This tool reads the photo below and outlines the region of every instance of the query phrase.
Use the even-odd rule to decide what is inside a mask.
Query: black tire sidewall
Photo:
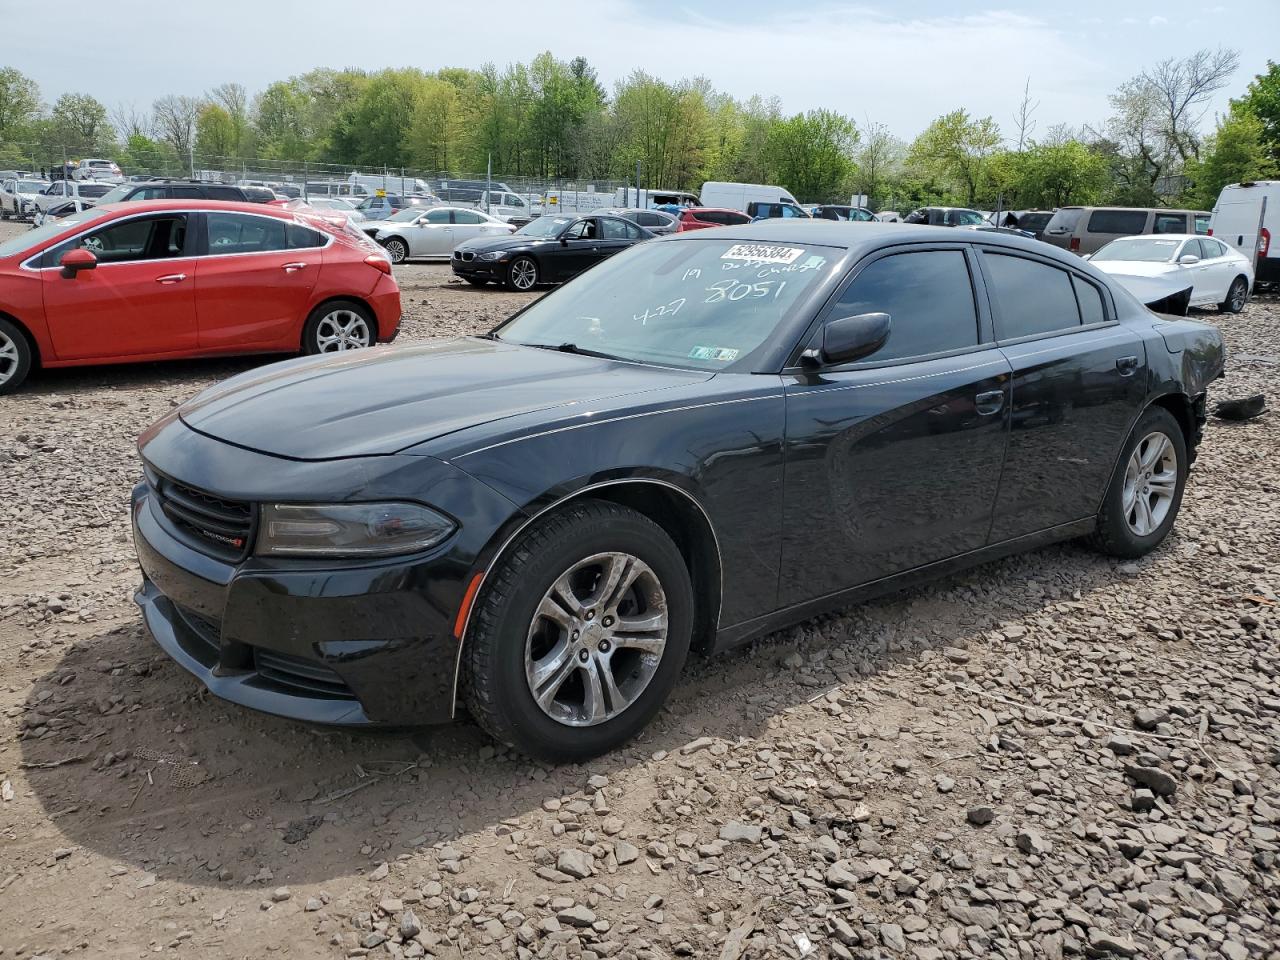
[[[519,292],[529,292],[535,288],[540,278],[540,271],[536,261],[527,256],[521,256],[514,259],[511,263],[508,268],[506,281],[508,286],[513,290]],[[529,288],[522,288],[516,285],[514,278],[515,265],[524,261],[527,261],[533,265],[535,273],[534,283]]]
[[[1247,282],[1238,276],[1229,287],[1226,298],[1220,306],[1221,311],[1229,313],[1237,314],[1243,311],[1244,306],[1247,302],[1248,296]],[[1238,284],[1242,283],[1245,287],[1244,296],[1242,297],[1240,309],[1236,309],[1233,305],[1233,292]]]
[[[683,668],[692,636],[694,598],[688,572],[678,548],[659,527],[641,516],[612,518],[608,526],[590,522],[576,525],[547,548],[537,550],[506,598],[491,598],[500,605],[493,615],[494,672],[493,685],[507,723],[515,733],[516,746],[537,757],[572,762],[595,757],[631,739],[644,728],[662,706]],[[661,663],[647,687],[621,715],[594,727],[569,727],[543,713],[529,689],[525,672],[525,648],[529,626],[538,604],[556,578],[575,563],[591,555],[611,551],[626,551],[640,558],[653,569],[668,599],[668,639]]]
[[[0,330],[17,345],[18,360],[17,369],[11,377],[0,385],[0,394],[10,393],[18,389],[26,379],[30,372],[33,364],[33,356],[30,343],[21,330],[7,320],[0,318]]]
[[[1140,416],[1125,444],[1109,485],[1099,520],[1099,534],[1108,553],[1125,558],[1140,557],[1155,549],[1167,536],[1177,519],[1187,480],[1189,464],[1186,442],[1181,428],[1173,416],[1161,407],[1151,407]],[[1164,433],[1173,445],[1177,458],[1178,477],[1173,503],[1164,521],[1154,532],[1141,538],[1130,530],[1124,514],[1123,501],[1124,477],[1129,460],[1136,446],[1149,434],[1158,431]]]
[[[364,319],[370,331],[370,346],[376,345],[378,334],[376,321],[371,312],[363,304],[348,300],[335,300],[321,304],[313,310],[304,326],[302,341],[302,352],[306,355],[319,355],[321,352],[316,341],[316,334],[319,324],[324,317],[335,310],[346,309],[359,313]]]

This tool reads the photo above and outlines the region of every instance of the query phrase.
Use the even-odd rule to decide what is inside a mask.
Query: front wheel
[[[1248,291],[1248,285],[1245,277],[1237,277],[1230,286],[1225,300],[1219,306],[1219,311],[1236,314],[1242,312],[1247,301]]]
[[[0,394],[8,393],[17,389],[26,378],[31,368],[33,359],[31,347],[23,333],[10,322],[0,318]]]
[[[524,292],[532,290],[538,282],[538,264],[530,257],[517,257],[509,266],[506,281],[508,287],[513,290]]]
[[[399,264],[404,262],[408,255],[407,246],[403,240],[399,238],[392,238],[383,243],[393,264]]]
[[[691,639],[694,600],[689,574],[680,551],[662,528],[636,511],[604,501],[582,501],[536,524],[519,539],[491,571],[473,613],[464,662],[464,690],[469,711],[489,734],[532,757],[551,762],[580,762],[615,748],[635,736],[661,708],[683,667]]]
[[[312,312],[304,328],[302,341],[303,353],[310,354],[340,352],[368,347],[376,341],[376,327],[372,316],[366,307],[353,301],[340,300],[323,304]]]
[[[1176,518],[1184,491],[1189,463],[1185,439],[1180,426],[1168,411],[1160,407],[1150,407],[1139,419],[1128,439],[1107,491],[1092,542],[1097,549],[1113,556],[1130,559],[1142,556],[1154,549],[1165,539]]]

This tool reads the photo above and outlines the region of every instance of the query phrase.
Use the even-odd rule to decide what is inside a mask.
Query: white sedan
[[[454,247],[466,240],[486,236],[509,235],[517,228],[511,224],[473,209],[444,206],[415,211],[402,211],[393,216],[374,237],[386,249],[392,263],[400,263],[409,258],[451,257]]]
[[[1189,290],[1189,301],[1181,306],[1216,306],[1224,312],[1238,313],[1243,309],[1254,281],[1254,270],[1249,260],[1233,248],[1212,237],[1183,234],[1160,234],[1118,238],[1102,247],[1089,258],[1093,265],[1112,276],[1144,304],[1160,304],[1172,297],[1177,301]]]

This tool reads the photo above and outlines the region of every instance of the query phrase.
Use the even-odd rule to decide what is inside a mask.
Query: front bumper
[[[451,266],[454,274],[465,279],[480,279],[500,282],[506,278],[508,261],[504,259],[493,261],[481,261],[477,259],[465,260],[461,259],[460,252],[455,251],[451,260]]]
[[[293,568],[252,558],[234,565],[197,552],[170,531],[149,487],[140,484],[133,494],[134,541],[144,581],[134,598],[156,643],[216,696],[261,711],[310,722],[344,725],[407,725],[448,721],[451,717],[456,643],[451,634],[452,618],[432,602],[429,581],[454,577],[447,560],[411,560],[367,566],[317,566],[313,561]]]

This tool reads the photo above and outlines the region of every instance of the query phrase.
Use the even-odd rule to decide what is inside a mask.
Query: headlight
[[[441,543],[456,527],[452,520],[423,505],[401,502],[320,505],[263,504],[255,553],[262,555],[293,556],[385,556],[417,552]]]
[[[495,261],[499,259],[503,256],[505,251],[489,251],[477,255],[476,259],[480,261]]]

